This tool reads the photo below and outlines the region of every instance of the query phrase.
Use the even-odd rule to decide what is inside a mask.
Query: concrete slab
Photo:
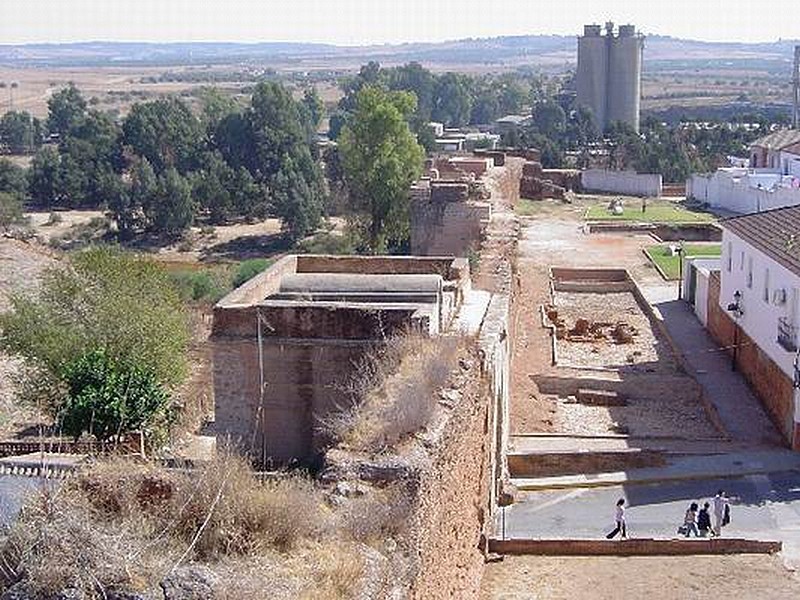
[[[478,333],[491,300],[492,294],[487,291],[471,289],[464,295],[464,299],[455,323],[454,328],[458,333],[465,335],[474,335]]]

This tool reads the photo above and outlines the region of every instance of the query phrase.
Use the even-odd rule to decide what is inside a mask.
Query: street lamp
[[[682,239],[677,249],[678,258],[679,262],[679,270],[678,293],[678,300],[682,299],[683,283],[683,263],[684,247]]]
[[[741,305],[742,293],[738,290],[735,290],[733,297],[735,302],[728,304],[727,309],[734,316],[734,334],[732,360],[732,370],[736,371],[737,366],[738,346],[738,320],[743,316],[744,312]]]

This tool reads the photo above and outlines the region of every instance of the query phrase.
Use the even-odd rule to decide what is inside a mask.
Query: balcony
[[[778,330],[777,343],[787,351],[792,352],[796,352],[798,349],[798,328],[788,319],[784,317],[778,319]]]

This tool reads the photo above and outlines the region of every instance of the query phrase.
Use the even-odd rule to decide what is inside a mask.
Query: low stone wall
[[[634,448],[616,451],[585,451],[529,453],[508,455],[508,468],[512,477],[541,477],[624,471],[634,468],[654,467],[666,465],[666,461],[662,452],[657,450],[645,450]]]
[[[729,355],[733,358],[733,345],[737,341],[736,364],[737,368],[745,377],[755,394],[761,401],[779,431],[790,446],[796,450],[800,450],[800,432],[795,430],[794,415],[794,395],[793,382],[787,377],[776,363],[740,328],[736,332],[737,326],[728,313],[719,304],[720,286],[719,272],[712,272],[709,279],[708,302],[708,331],[719,345],[726,348]]]
[[[521,555],[574,556],[660,556],[740,554],[773,554],[782,551],[782,543],[778,541],[764,541],[730,538],[686,539],[667,540],[642,538],[619,541],[613,540],[555,540],[539,539],[491,540],[490,549],[498,554]]]
[[[660,197],[662,193],[662,176],[658,174],[641,174],[631,171],[615,171],[596,169],[590,169],[582,172],[581,184],[584,190],[597,192],[649,197]]]

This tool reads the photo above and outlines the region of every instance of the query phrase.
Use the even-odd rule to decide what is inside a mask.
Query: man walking
[[[627,539],[625,516],[625,498],[621,498],[616,502],[615,518],[616,528],[605,536],[608,539],[612,539],[619,533],[621,533],[621,539]]]
[[[712,505],[714,518],[713,529],[715,536],[720,536],[726,509],[729,502],[726,494],[724,490],[720,489],[712,501]]]

